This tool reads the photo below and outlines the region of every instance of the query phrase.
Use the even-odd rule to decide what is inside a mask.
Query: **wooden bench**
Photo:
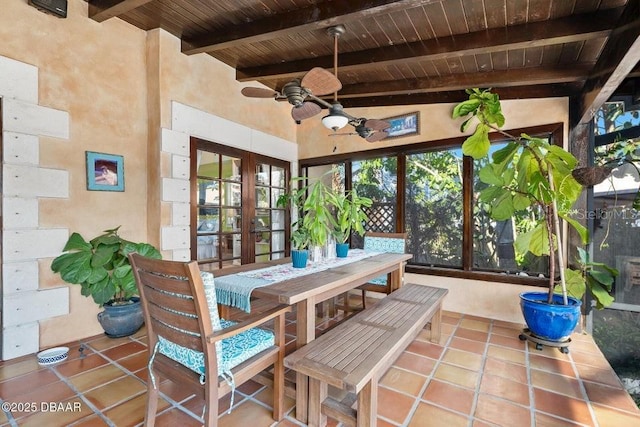
[[[327,414],[348,426],[375,426],[377,413],[377,391],[378,381],[404,350],[427,324],[431,321],[431,341],[438,342],[440,338],[442,301],[449,290],[413,284],[405,284],[404,286],[385,297],[375,305],[360,312],[330,331],[286,357],[284,362],[285,366],[309,377],[308,426],[326,426]],[[352,394],[339,402],[327,396],[328,384]],[[357,400],[357,410],[350,408]]]

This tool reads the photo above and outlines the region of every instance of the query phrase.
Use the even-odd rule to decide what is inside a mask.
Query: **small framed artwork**
[[[419,119],[419,112],[414,112],[406,114],[383,119],[391,124],[388,130],[388,137],[385,139],[404,137],[419,134],[420,130]]]
[[[87,189],[91,191],[111,191],[124,192],[124,164],[123,156],[117,155],[94,152],[86,151],[86,158],[87,180]]]

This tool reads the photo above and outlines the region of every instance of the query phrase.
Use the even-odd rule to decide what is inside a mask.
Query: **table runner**
[[[315,262],[309,262],[306,268],[293,268],[291,263],[278,265],[261,269],[228,275],[215,278],[216,295],[218,303],[238,308],[250,313],[250,296],[253,289],[286,280],[314,273],[357,261],[377,254],[380,252],[366,252],[361,249],[350,249],[347,258],[336,258]]]

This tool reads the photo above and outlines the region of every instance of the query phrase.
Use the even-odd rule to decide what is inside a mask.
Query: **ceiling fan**
[[[345,28],[342,24],[327,28],[327,33],[334,38],[334,74],[320,67],[313,68],[300,79],[295,79],[285,84],[280,92],[268,88],[248,87],[243,88],[241,92],[244,96],[258,98],[272,98],[276,100],[286,100],[293,105],[291,114],[296,123],[314,116],[321,112],[323,106],[329,108],[329,114],[322,118],[322,124],[335,132],[331,135],[358,135],[369,142],[380,141],[388,136],[387,130],[391,125],[384,120],[360,118],[352,116],[344,111],[343,106],[337,101],[337,92],[343,87],[337,76],[338,38],[345,32]],[[335,133],[348,124],[355,128],[355,132],[347,133]],[[334,100],[330,103],[318,97],[334,93]]]

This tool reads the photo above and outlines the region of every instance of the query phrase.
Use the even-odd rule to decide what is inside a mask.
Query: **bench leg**
[[[367,427],[377,425],[378,379],[374,376],[361,390],[358,394],[357,417],[357,427]]]
[[[323,427],[327,425],[327,417],[322,412],[322,404],[326,398],[328,387],[326,383],[314,378],[309,378],[308,426],[313,427]]]
[[[442,314],[441,305],[440,305],[434,314],[431,320],[431,336],[430,340],[434,343],[439,343],[441,336],[441,318]]]

